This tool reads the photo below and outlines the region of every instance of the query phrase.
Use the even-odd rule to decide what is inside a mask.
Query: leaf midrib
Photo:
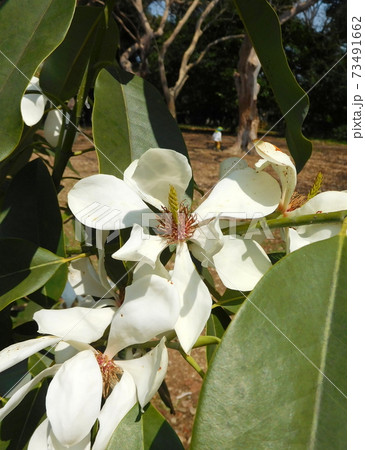
[[[314,449],[317,441],[317,433],[319,420],[321,413],[321,402],[323,395],[323,390],[325,379],[325,369],[328,352],[329,338],[331,334],[333,313],[334,309],[340,269],[341,259],[343,251],[345,236],[340,233],[339,238],[339,245],[337,251],[331,283],[331,290],[328,302],[329,306],[326,319],[326,324],[324,330],[324,343],[322,351],[321,360],[318,373],[318,388],[316,394],[311,432],[308,446],[311,450]],[[342,395],[344,395],[337,386],[333,384]]]

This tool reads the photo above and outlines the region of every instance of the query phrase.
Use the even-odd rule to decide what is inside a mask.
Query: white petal
[[[70,263],[69,268],[68,280],[73,288],[76,295],[82,296],[89,295],[97,297],[104,297],[107,291],[102,285],[97,274],[90,261],[89,258],[81,258]],[[108,297],[112,297],[111,293]]]
[[[175,326],[175,330],[179,339],[181,345],[185,352],[189,352],[201,333],[210,315],[212,302],[209,291],[197,272],[190,256],[187,245],[185,243],[177,246],[175,265],[172,276],[172,280],[179,291],[182,305],[179,318]]]
[[[139,161],[139,159],[135,159],[137,160],[132,161],[129,166],[125,169],[123,175],[123,179],[127,184],[135,190],[138,191],[138,188],[132,178],[135,170]]]
[[[50,111],[47,115],[44,125],[44,137],[52,147],[56,147],[58,144],[63,118],[63,113],[60,109],[56,109]]]
[[[158,258],[153,269],[150,264],[145,263],[144,261],[140,261],[136,266],[133,272],[133,281],[137,281],[137,279],[139,279],[145,276],[153,275],[157,275],[168,280],[171,278],[169,273],[161,262]]]
[[[254,144],[257,152],[264,160],[270,162],[273,168],[279,176],[282,187],[282,197],[280,207],[283,211],[286,211],[288,205],[291,197],[295,189],[297,178],[296,168],[287,154],[283,152],[277,147],[267,142],[258,141]]]
[[[299,227],[296,229],[289,228],[287,231],[287,252],[292,252],[306,245],[322,240],[327,239],[336,235],[341,231],[341,224],[330,223],[328,224],[322,224],[303,226]]]
[[[126,371],[107,399],[99,415],[99,422],[100,426],[93,446],[93,450],[104,450],[106,447],[115,429],[119,423],[128,412],[135,404],[137,402],[136,387],[132,376]]]
[[[109,357],[113,357],[117,352],[126,347],[134,344],[146,342],[157,335],[173,329],[178,318],[180,307],[180,303],[179,294],[174,285],[166,279],[155,275],[150,275],[139,279],[126,288],[126,292],[125,299],[122,305],[116,313],[111,326],[107,348],[105,352]]]
[[[70,446],[65,446],[60,443],[55,436],[51,428],[50,429],[49,437],[48,442],[48,444],[51,449],[53,448],[56,450],[90,450],[91,446],[91,440],[90,433],[83,438],[80,442],[74,445]],[[49,450],[48,447],[47,450]]]
[[[60,443],[67,446],[74,445],[78,443],[87,436],[97,418],[100,411],[103,385],[101,373],[100,369],[94,354],[91,350],[85,350],[64,363],[51,382],[48,391],[46,399],[46,411],[54,434]]]
[[[286,249],[287,253],[292,252],[302,247],[311,243],[311,241],[308,237],[306,238],[300,237],[300,236],[296,230],[291,228],[286,229]]]
[[[86,436],[82,441],[74,446],[69,447],[69,446],[66,447],[59,443],[53,433],[50,425],[48,419],[46,419],[39,425],[33,434],[28,444],[27,450],[80,450],[89,450],[91,445],[90,436]]]
[[[222,242],[223,235],[220,228],[220,223],[218,219],[216,219],[211,221],[207,224],[199,226],[195,231],[192,237],[189,241],[189,248],[192,254],[200,261],[201,261],[203,266],[207,267],[211,262],[213,255],[221,249],[223,245],[223,240]]]
[[[165,343],[165,338],[163,338],[159,344],[152,350],[143,356],[139,358],[129,360],[115,361],[115,363],[131,374],[137,387],[138,400],[142,408],[149,402],[158,390],[166,374],[168,365],[168,355]]]
[[[24,121],[28,126],[32,126],[39,122],[42,117],[44,113],[47,98],[43,95],[39,85],[39,79],[36,77],[32,77],[31,81],[27,87],[25,94],[21,101],[21,113]],[[39,91],[39,93],[27,93],[27,91]]]
[[[179,201],[182,201],[191,178],[192,174],[191,168],[185,156],[173,150],[157,148],[151,148],[142,155],[135,166],[135,169],[132,176],[129,175],[129,181],[141,194],[145,201],[160,209],[161,205],[168,206],[168,196],[171,184],[175,187],[178,195]]]
[[[218,253],[213,256],[214,265],[224,285],[230,289],[246,291],[252,290],[261,278],[271,266],[270,260],[264,251],[258,243],[252,240],[247,240],[240,237],[223,236],[224,246]]]
[[[248,167],[247,163],[244,159],[236,157],[231,157],[224,160],[220,163],[219,172],[219,179],[221,179],[225,177],[235,170],[242,170]]]
[[[293,211],[288,212],[287,215],[289,217],[293,217],[309,214],[334,212],[348,209],[347,208],[347,192],[330,191],[326,191],[317,195],[311,199],[307,201],[304,205],[297,209]]]
[[[215,186],[207,199],[196,209],[195,213],[202,219],[207,219],[221,215],[221,217],[232,217],[245,219],[255,217],[255,218],[266,216],[275,210],[280,200],[281,194],[280,186],[274,178],[265,172],[258,173],[250,167],[242,170],[237,170],[230,173]]]
[[[11,345],[0,352],[0,373],[8,368],[13,366],[21,361],[43,349],[49,346],[52,346],[60,341],[60,337],[50,336],[44,336],[42,337],[28,340]]]
[[[291,160],[289,156],[273,144],[267,142],[261,141],[256,141],[254,144],[256,150],[259,155],[267,161],[272,163],[290,167],[295,170],[295,167]]]
[[[290,227],[287,231],[287,251],[291,252],[311,243],[330,238],[338,234],[341,229],[341,223],[322,223],[324,224],[319,224],[299,226],[294,229]],[[347,192],[327,191],[317,195],[308,201],[301,207],[293,211],[287,213],[287,217],[294,217],[309,214],[334,212],[347,209]]]
[[[53,334],[67,341],[72,340],[88,343],[93,342],[102,337],[105,330],[110,323],[115,312],[114,308],[99,308],[95,309],[78,307],[61,310],[41,310],[36,312],[33,317],[39,326],[38,333]]]
[[[56,364],[61,364],[70,359],[78,353],[78,350],[74,347],[68,343],[63,341],[60,341],[56,346],[54,349],[55,359]]]
[[[50,427],[48,419],[45,419],[36,429],[33,434],[28,444],[27,450],[39,450],[41,449],[54,450],[54,447],[49,445],[49,439]]]
[[[151,213],[151,211],[137,194],[125,182],[118,178],[111,175],[98,174],[83,179],[76,183],[69,193],[68,198],[69,206],[78,221],[90,227],[102,230],[115,230],[130,227],[137,223],[142,223],[142,213]]]
[[[145,232],[143,228],[136,223],[133,227],[130,237],[126,243],[116,252],[111,256],[116,259],[127,261],[141,261],[154,267],[159,254],[169,245],[166,239],[160,236],[150,234]]]
[[[0,421],[16,407],[20,403],[27,393],[31,391],[43,378],[54,375],[60,368],[60,365],[55,365],[46,369],[41,372],[30,381],[15,392],[5,405],[4,407],[0,409]]]

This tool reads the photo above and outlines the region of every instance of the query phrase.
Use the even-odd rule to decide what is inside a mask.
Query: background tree
[[[220,0],[211,0],[207,1],[193,0],[189,2],[181,2],[177,0],[167,0],[163,2],[154,2],[138,0],[129,0],[129,15],[125,11],[125,2],[118,2],[115,15],[122,29],[132,40],[129,46],[122,51],[120,57],[120,63],[124,69],[146,77],[148,73],[148,58],[151,52],[152,43],[156,43],[158,73],[160,82],[169,110],[174,117],[176,117],[176,101],[189,76],[189,72],[200,63],[211,48],[220,43],[232,39],[244,37],[242,34],[227,34],[227,27],[221,27],[218,35],[216,26],[214,35],[210,33],[210,38],[205,40],[204,46],[198,46],[202,36],[208,34],[213,24],[222,23],[222,18],[227,10],[227,2]],[[174,73],[175,77],[168,73],[167,66],[168,55],[173,45],[176,53],[175,44],[184,27],[190,29],[189,38],[185,43],[185,47],[178,43],[179,53],[178,64]]]
[[[346,140],[346,61],[343,57],[346,51],[346,3],[335,0],[329,0],[322,3],[321,10],[315,17],[311,14],[300,17],[296,17],[286,23],[282,30],[284,44],[289,64],[304,90],[309,92],[310,108],[303,126],[303,131],[313,137]],[[260,94],[258,102],[261,122],[264,128],[274,125],[282,116],[269,87],[264,74],[260,73],[258,79],[260,86]],[[284,123],[280,122],[276,127],[276,131],[282,131]]]
[[[252,45],[248,36],[243,39],[239,54],[238,70],[234,75],[238,98],[238,126],[236,143],[232,148],[233,150],[246,149],[250,142],[257,138],[257,134],[259,123],[259,117],[257,107],[257,98],[260,86],[257,80],[261,67],[261,65],[255,50]],[[316,4],[319,0],[306,0],[294,3],[280,0],[274,3],[276,10],[279,16],[279,20],[281,25]]]

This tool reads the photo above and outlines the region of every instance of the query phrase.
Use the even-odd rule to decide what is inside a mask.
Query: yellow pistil
[[[179,205],[178,198],[176,190],[171,184],[170,187],[168,198],[169,211],[171,214],[174,222],[177,224],[179,223],[179,218],[178,214],[179,210]]]
[[[323,176],[321,172],[318,172],[317,176],[311,189],[307,196],[307,200],[308,200],[314,197],[318,194],[322,184],[323,178]]]

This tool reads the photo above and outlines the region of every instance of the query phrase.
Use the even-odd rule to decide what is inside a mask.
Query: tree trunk
[[[257,79],[261,66],[256,53],[248,37],[245,37],[240,48],[238,70],[234,75],[235,79],[235,83],[238,95],[239,111],[239,122],[236,142],[232,148],[234,151],[245,150],[252,141],[257,138],[257,133],[259,124],[259,120],[257,108],[257,97],[259,90],[259,85]]]
[[[259,123],[259,119],[257,107],[257,97],[260,87],[257,80],[261,65],[257,55],[247,35],[243,40],[239,55],[238,72],[234,73],[236,87],[238,95],[239,109],[239,122],[236,142],[230,149],[237,152],[241,150],[245,151],[251,142],[257,138],[257,134]],[[320,1],[318,0],[300,0],[290,8],[279,14],[279,21],[281,25],[298,14],[307,10]]]

